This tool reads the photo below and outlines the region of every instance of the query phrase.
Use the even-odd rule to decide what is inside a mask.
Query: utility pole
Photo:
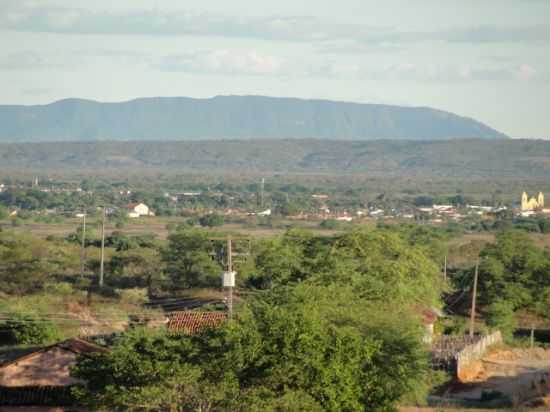
[[[445,255],[444,260],[444,280],[446,284],[447,281],[447,255]]]
[[[105,238],[105,222],[106,214],[105,207],[103,207],[102,214],[102,219],[101,250],[100,267],[99,288],[103,287],[104,281],[104,260]]]
[[[81,276],[83,279],[85,270],[86,254],[86,244],[85,246],[86,238],[86,212],[83,213],[82,231],[81,248]]]
[[[261,186],[260,203],[262,210],[264,206],[264,196],[265,182],[265,178],[262,178],[261,182]]]
[[[477,287],[478,281],[479,261],[479,257],[476,263],[474,277],[474,281],[473,290],[471,310],[470,327],[469,333],[470,337],[474,336],[475,319],[476,313],[476,309]]]
[[[227,241],[227,269],[230,274],[233,272],[232,261],[232,241],[230,236],[228,234]],[[228,300],[227,298],[228,308],[229,318],[231,319],[232,318],[233,310],[233,286],[229,286],[228,289]]]

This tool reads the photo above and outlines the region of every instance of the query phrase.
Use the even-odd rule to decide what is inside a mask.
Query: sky
[[[550,0],[203,0],[199,2],[181,0],[0,0],[0,104],[46,104],[59,99],[74,97],[110,102],[155,96],[185,96],[203,98],[219,95],[260,95],[314,98],[370,103],[433,107],[477,119],[515,138],[550,138]]]

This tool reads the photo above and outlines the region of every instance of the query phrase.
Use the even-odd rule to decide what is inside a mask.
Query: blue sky
[[[434,107],[478,119],[514,137],[550,139],[550,118],[547,107],[550,101],[550,1],[546,0],[309,0],[250,1],[114,0],[0,0],[0,104],[27,104],[46,103],[66,97],[78,97],[106,101],[118,101],[147,96],[180,96],[207,97],[223,94],[253,94]]]

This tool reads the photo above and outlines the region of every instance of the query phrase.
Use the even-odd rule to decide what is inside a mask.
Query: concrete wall
[[[456,357],[456,361],[457,377],[461,380],[466,380],[465,378],[471,374],[469,370],[484,354],[489,346],[502,342],[502,336],[499,330],[489,335],[483,337],[475,343],[468,345],[459,352]]]

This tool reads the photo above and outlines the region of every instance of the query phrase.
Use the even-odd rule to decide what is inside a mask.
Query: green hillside
[[[243,174],[250,172],[275,173],[354,174],[364,174],[375,177],[408,176],[446,177],[483,177],[506,178],[537,177],[542,178],[550,176],[550,141],[534,140],[463,140],[422,142],[402,141],[373,141],[369,142],[310,140],[268,140],[252,141],[248,140],[189,142],[124,142],[0,144],[0,171],[13,170],[34,170],[97,171],[112,170],[118,173],[139,173],[150,170],[222,174],[228,172]]]

